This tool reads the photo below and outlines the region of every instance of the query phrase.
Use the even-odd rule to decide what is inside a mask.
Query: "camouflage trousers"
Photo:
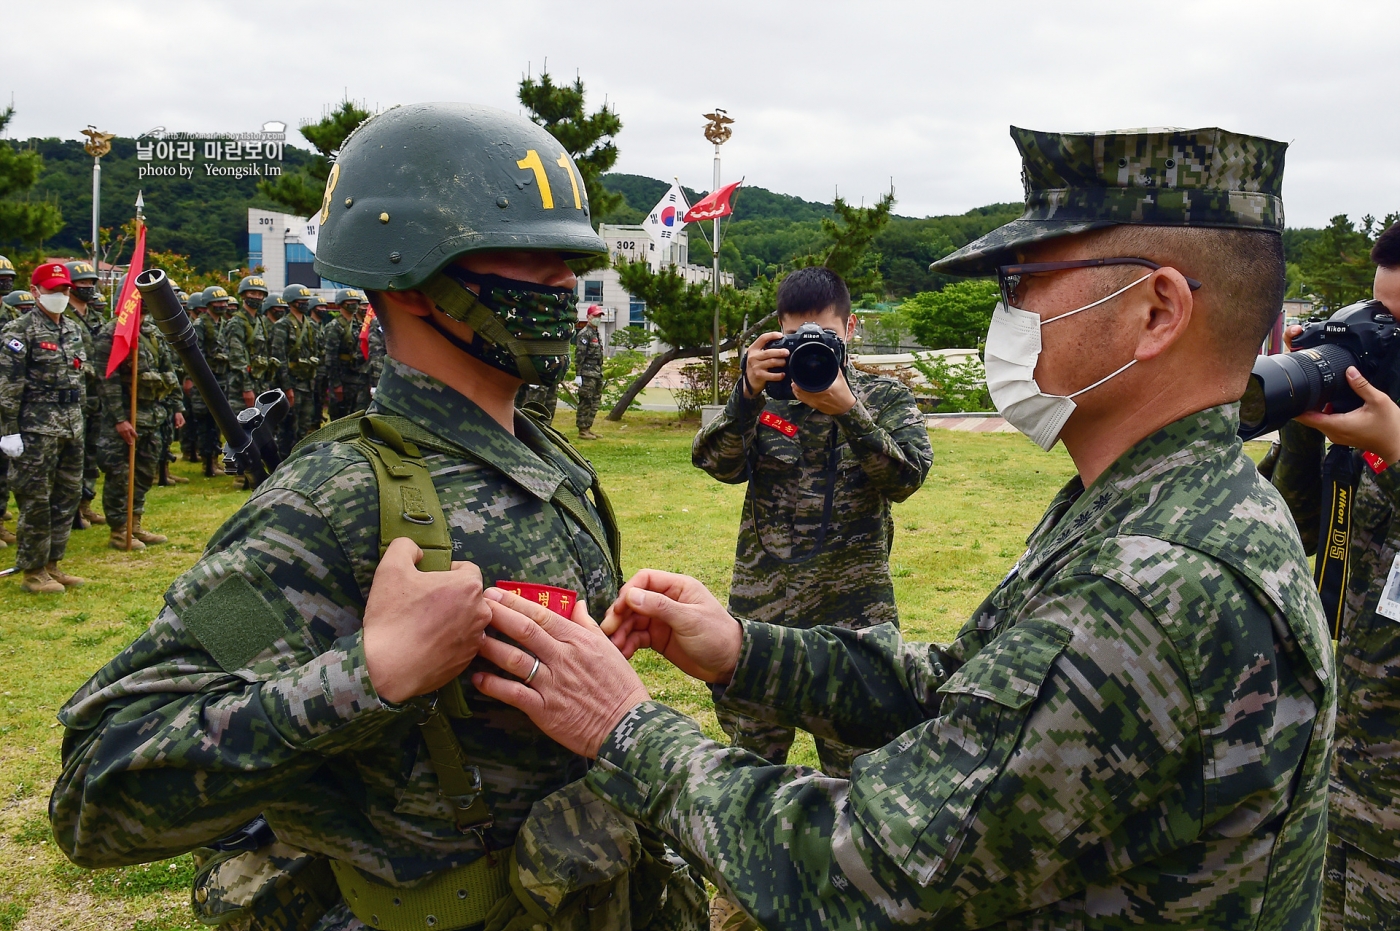
[[[333,391],[333,385],[329,404],[330,410],[330,419],[337,420],[366,409],[371,399],[368,380],[362,383],[356,382],[342,382],[342,401],[336,401]]]
[[[84,441],[84,460],[82,474],[82,501],[92,501],[96,496],[96,486],[100,473],[97,446],[98,435],[101,429],[101,417],[99,412],[85,418]]]
[[[1400,863],[1384,861],[1373,857],[1346,843],[1329,838],[1325,864],[1322,915],[1320,931],[1386,931],[1400,928]]]
[[[10,460],[5,455],[0,455],[0,514],[8,509],[9,495],[10,491],[9,474],[9,464]]]
[[[294,399],[279,431],[278,446],[284,458],[289,454],[292,447],[303,438],[318,429],[321,425],[318,407],[314,387],[310,385],[296,384],[293,388]]]
[[[200,457],[220,455],[222,449],[222,442],[217,425],[212,414],[205,408],[198,406],[193,416],[193,427],[197,452]]]
[[[112,532],[125,529],[129,459],[129,445],[109,426],[99,438],[99,457],[106,477],[102,499],[103,511]],[[136,451],[135,491],[133,498],[133,515],[138,519],[143,513],[146,494],[157,479],[163,448],[163,438],[160,429],[154,425],[138,428]]]
[[[557,411],[558,397],[558,386],[522,385],[516,394],[516,407],[523,410],[526,405],[531,405],[546,412],[548,420],[551,424]]]
[[[16,566],[22,571],[37,570],[64,557],[74,517],[80,504],[83,466],[83,440],[27,433],[22,434],[24,453],[10,463],[10,480],[20,512],[18,521]]]
[[[576,422],[577,428],[580,432],[590,430],[598,411],[601,400],[602,384],[602,376],[586,375],[582,377],[578,392],[578,405],[576,413]]]

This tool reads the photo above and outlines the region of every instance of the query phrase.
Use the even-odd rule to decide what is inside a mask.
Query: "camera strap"
[[[1324,611],[1333,632],[1333,640],[1339,640],[1348,580],[1350,542],[1353,502],[1361,474],[1359,457],[1353,448],[1334,443],[1325,457],[1322,467],[1322,487],[1326,497],[1323,504],[1315,565],[1315,580]]]
[[[757,507],[754,502],[753,463],[754,450],[750,447],[745,449],[746,478],[748,483],[747,499],[749,518],[753,527],[755,538],[764,554],[783,565],[794,565],[804,563],[814,558],[823,551],[831,520],[834,500],[834,493],[838,471],[839,453],[838,428],[833,419],[828,437],[825,473],[826,481],[822,517],[816,540],[811,549],[800,556],[782,557],[775,554],[766,546],[757,516]],[[796,535],[794,526],[790,535]]]

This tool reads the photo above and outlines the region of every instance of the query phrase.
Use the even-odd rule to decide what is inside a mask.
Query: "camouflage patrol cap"
[[[33,306],[36,302],[34,295],[30,291],[17,289],[4,296],[2,300],[5,305],[13,307],[17,307],[25,305]]]
[[[78,260],[66,263],[71,281],[76,284],[80,280],[92,279],[96,280],[98,277],[97,273],[92,264],[84,260]]]
[[[1012,126],[1010,132],[1022,155],[1026,208],[1022,217],[993,231],[929,266],[931,271],[966,276],[994,274],[997,266],[1014,262],[1016,250],[1029,244],[1116,225],[1176,226],[1233,228],[1281,233],[1285,216],[1280,196],[1287,143],[1212,128],[1194,129],[1170,128],[1083,133],[1038,132]]]

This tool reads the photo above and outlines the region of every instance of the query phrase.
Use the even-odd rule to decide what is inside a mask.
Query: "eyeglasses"
[[[1016,294],[1023,276],[1062,270],[1123,265],[1139,266],[1157,270],[1164,266],[1146,259],[1131,257],[1114,257],[1053,262],[1028,263],[1000,266],[998,270],[998,278],[1003,306],[1020,308]],[[1183,276],[1192,292],[1202,287],[1202,282]]]

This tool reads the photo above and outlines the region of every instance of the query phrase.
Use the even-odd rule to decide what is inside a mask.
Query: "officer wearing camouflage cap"
[[[82,501],[75,519],[75,529],[86,529],[93,524],[106,524],[105,518],[93,510],[92,503],[96,496],[96,485],[99,474],[98,437],[103,428],[101,412],[102,398],[99,386],[102,376],[95,365],[87,368],[87,406],[85,410],[85,432]],[[95,340],[97,335],[107,321],[101,313],[92,308],[92,302],[100,296],[97,271],[90,262],[82,260],[65,263],[72,283],[69,293],[69,314],[83,326],[84,349],[89,359],[96,359]]]
[[[570,258],[604,254],[575,164],[548,132],[525,119],[488,108],[446,103],[398,107],[371,118],[344,142],[325,187],[317,262],[321,276],[367,290],[385,326],[388,357],[368,415],[307,439],[211,541],[199,563],[175,582],[151,628],[88,683],[59,714],[67,729],[63,767],[50,807],[57,840],[69,857],[87,866],[143,862],[212,843],[263,814],[276,841],[260,845],[267,832],[250,826],[236,849],[204,850],[193,900],[202,920],[252,922],[254,927],[455,931],[490,924],[496,928],[696,928],[703,920],[703,890],[655,837],[621,818],[581,788],[586,762],[539,732],[523,714],[478,694],[462,676],[483,639],[482,579],[515,581],[569,614],[581,603],[598,617],[616,593],[618,541],[596,476],[566,441],[513,410],[513,397],[522,381],[550,383],[565,371],[576,308]]]
[[[273,386],[283,389],[288,398],[289,410],[279,427],[278,442],[285,458],[298,440],[321,426],[315,410],[315,385],[320,361],[315,330],[308,314],[315,299],[309,289],[302,285],[290,285],[278,300],[287,311],[272,328],[270,353],[279,363]]]
[[[603,627],[626,652],[648,646],[716,688],[717,706],[880,750],[856,758],[851,780],[822,779],[714,745],[693,721],[657,703],[601,632],[544,618],[513,595],[492,606],[495,626],[542,662],[533,683],[478,675],[476,687],[527,711],[546,732],[599,761],[585,781],[600,797],[660,831],[741,907],[728,926],[803,928],[918,926],[932,928],[1315,928],[1318,923],[1335,679],[1326,628],[1297,532],[1278,494],[1259,475],[1237,438],[1238,404],[1259,346],[1279,313],[1284,286],[1281,185],[1285,144],[1216,129],[1061,134],[1012,129],[1025,166],[1026,215],[934,264],[935,272],[999,275],[1006,304],[995,309],[986,347],[989,390],[1007,418],[1046,449],[1061,439],[1080,473],[1055,497],[1016,564],[949,645],[905,643],[893,627],[795,629],[733,619],[695,579],[645,569],[627,585]],[[533,662],[507,640],[487,639],[481,653],[514,675]]]
[[[361,322],[360,309],[365,296],[355,288],[337,290],[332,306],[337,311],[322,327],[320,333],[321,344],[320,353],[325,369],[327,386],[330,393],[330,417],[334,420],[367,407],[370,399],[369,362],[360,350],[359,337]]]

